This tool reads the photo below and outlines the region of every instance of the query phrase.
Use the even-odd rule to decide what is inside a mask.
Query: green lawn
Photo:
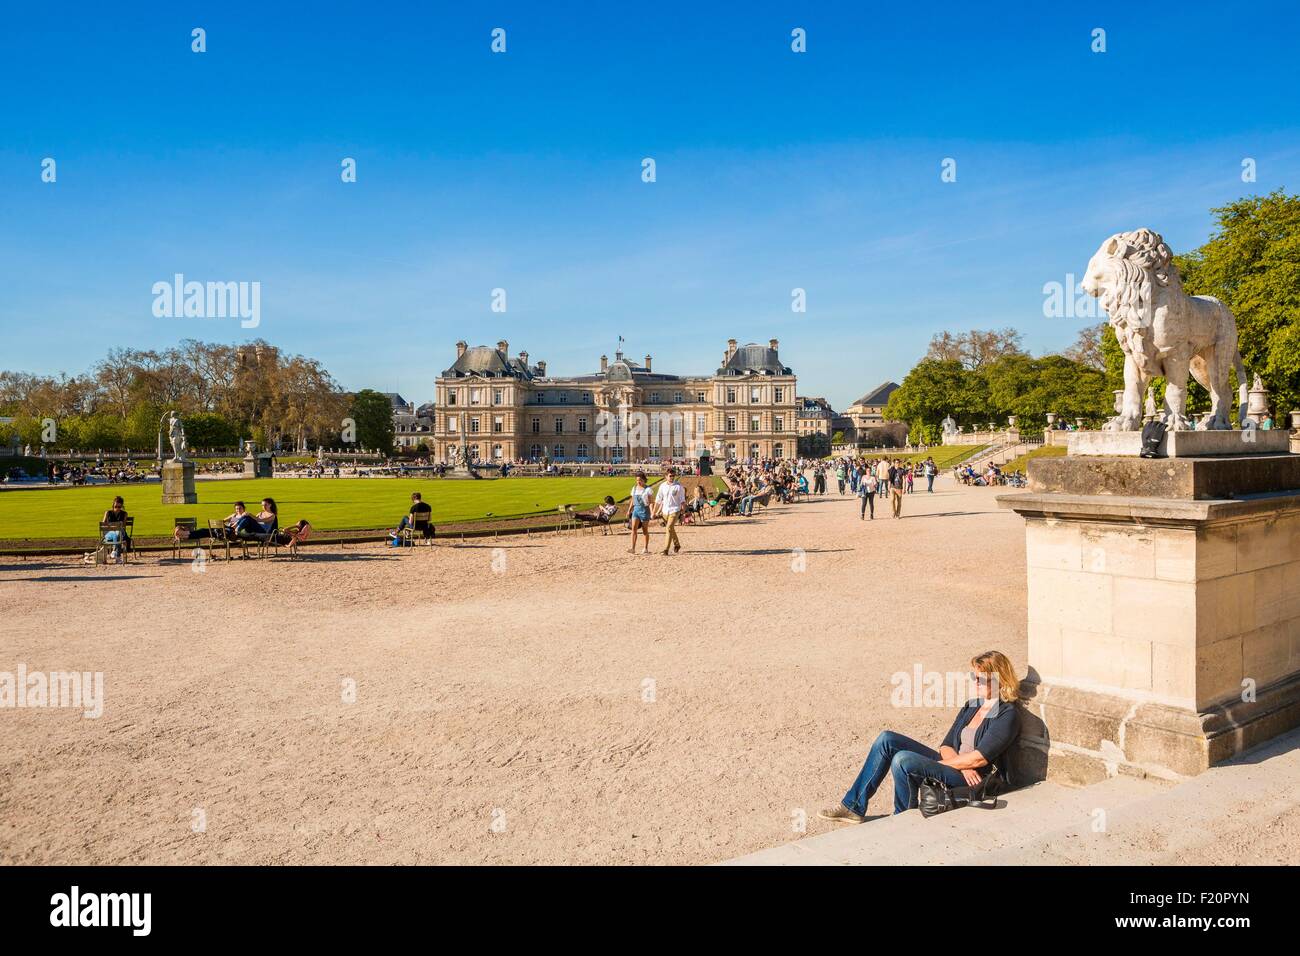
[[[275,498],[282,526],[306,517],[320,531],[384,528],[394,526],[409,507],[409,493],[419,490],[431,506],[435,524],[553,512],[562,504],[591,508],[609,495],[620,501],[628,495],[633,478],[533,477],[477,481],[410,478],[376,479],[244,479],[196,482],[198,505],[162,505],[159,484],[102,486],[78,488],[0,492],[0,539],[77,539],[95,536],[98,522],[116,494],[121,494],[134,521],[136,537],[170,536],[174,517],[197,517],[201,527],[208,518],[223,518],[231,512],[233,500],[242,500],[256,514],[262,496]]]
[[[1066,455],[1068,450],[1067,446],[1051,446],[1045,445],[1013,459],[1001,468],[1004,473],[1016,471],[1025,472],[1027,468],[1027,464],[1030,459],[1044,457],[1057,457]]]

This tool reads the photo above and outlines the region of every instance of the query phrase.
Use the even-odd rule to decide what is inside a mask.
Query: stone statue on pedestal
[[[182,422],[175,412],[171,412],[168,429],[169,439],[173,452],[173,461],[185,461],[186,440]]]
[[[178,415],[173,411],[167,415],[167,432],[172,451],[172,459],[164,461],[161,421],[158,440],[158,459],[161,465],[162,504],[193,504],[197,502],[193,462],[186,459],[186,440],[182,422]]]
[[[1103,427],[1112,431],[1140,431],[1143,423],[1142,396],[1150,379],[1161,376],[1167,379],[1162,414],[1171,430],[1185,430],[1194,427],[1185,410],[1188,375],[1210,391],[1212,403],[1209,429],[1231,429],[1229,375],[1235,368],[1239,382],[1238,419],[1245,417],[1246,375],[1239,349],[1235,317],[1219,300],[1206,296],[1188,296],[1184,291],[1169,248],[1160,235],[1146,228],[1111,235],[1090,260],[1081,286],[1084,292],[1098,298],[1114,329],[1125,357],[1124,374],[1125,387],[1121,411]]]

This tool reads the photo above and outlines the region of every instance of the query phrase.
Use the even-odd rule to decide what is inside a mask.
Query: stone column
[[[999,503],[1025,517],[1028,595],[1029,673],[1024,686],[1032,745],[1046,752],[1048,776],[1086,783],[1121,772],[1176,777],[1193,774],[1300,724],[1300,456],[1289,455],[1286,433],[1257,432],[1248,444],[1242,432],[1170,432],[1161,459],[1140,459],[1138,433],[1081,432],[1071,436],[1069,456],[1030,461],[1028,493],[999,496]]]

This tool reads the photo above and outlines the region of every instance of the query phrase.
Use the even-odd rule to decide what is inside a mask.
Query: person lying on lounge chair
[[[236,527],[243,521],[256,523],[252,517],[246,511],[244,502],[238,501],[233,504],[234,511],[222,521],[226,540],[233,540],[236,536]],[[190,529],[183,527],[175,527],[173,536],[176,541],[207,539],[212,537],[211,529],[205,528]]]
[[[573,516],[578,520],[586,523],[603,525],[606,535],[611,520],[617,511],[617,505],[612,496],[607,495],[601,505],[594,509],[582,512],[576,512]]]

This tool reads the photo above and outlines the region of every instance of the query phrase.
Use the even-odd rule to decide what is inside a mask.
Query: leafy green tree
[[[1247,197],[1213,210],[1217,218],[1217,231],[1204,246],[1175,260],[1188,294],[1207,294],[1219,298],[1232,310],[1237,320],[1240,347],[1248,375],[1259,374],[1270,391],[1275,412],[1280,416],[1300,402],[1300,196],[1290,196],[1280,190],[1264,196]]]
[[[1019,417],[1021,426],[1045,425],[1047,413],[1054,412],[1068,420],[1083,418],[1095,424],[1110,416],[1113,402],[1104,371],[1062,355],[1050,355],[1035,359],[1022,355],[1011,355],[998,360],[987,368],[985,374],[989,387],[989,401],[997,421],[1013,414]]]
[[[950,415],[961,424],[980,422],[987,423],[990,411],[987,384],[979,371],[967,369],[959,359],[926,359],[921,360],[908,374],[899,388],[892,393],[885,409],[885,419],[908,423],[910,430],[922,426],[932,426],[937,429],[946,415]]]
[[[377,449],[387,454],[391,454],[395,434],[392,403],[387,397],[371,389],[363,389],[354,395],[349,415],[355,421],[357,442],[361,447]]]
[[[217,413],[202,412],[184,417],[184,426],[189,444],[196,449],[219,448],[229,448],[237,445],[240,437],[239,430],[236,425]]]

